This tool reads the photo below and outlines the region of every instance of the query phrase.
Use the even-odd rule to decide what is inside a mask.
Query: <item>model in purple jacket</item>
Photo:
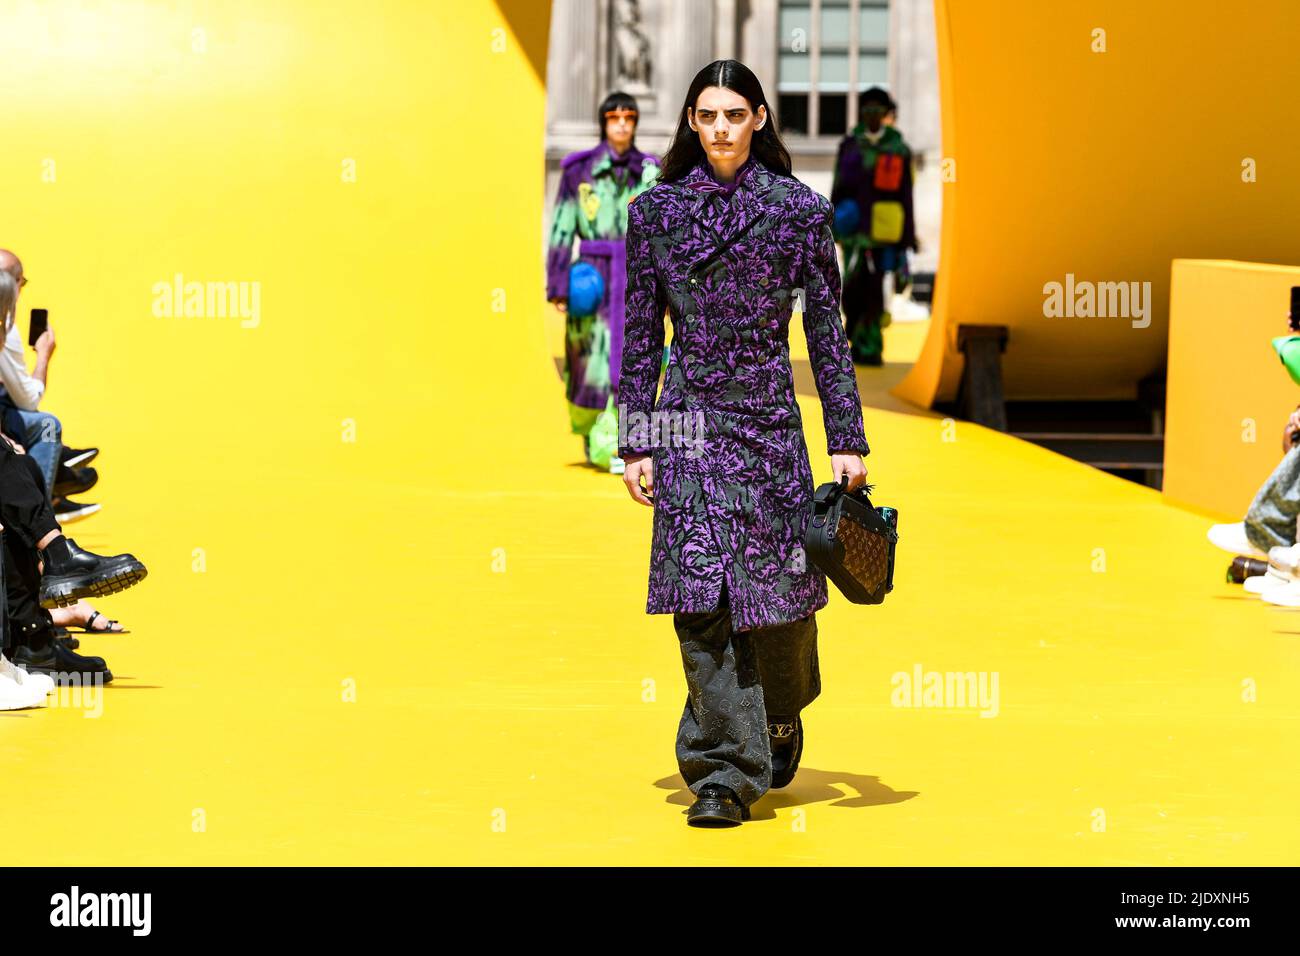
[[[826,578],[804,559],[803,540],[814,488],[789,357],[788,327],[794,307],[800,308],[821,404],[832,473],[855,489],[865,481],[862,409],[839,309],[840,285],[829,201],[790,176],[791,164],[756,76],[737,60],[716,60],[693,78],[657,183],[629,205],[624,346],[620,388],[620,445],[629,495],[654,509],[647,612],[673,614],[688,690],[675,740],[679,772],[696,799],[685,816],[691,826],[734,826],[749,818],[749,806],[768,790],[792,783],[803,749],[803,711],[820,693],[816,611],[828,603]],[[675,334],[661,394],[655,399],[667,312]]]
[[[700,612],[716,609],[725,579],[735,631],[800,620],[828,603],[826,577],[804,560],[802,544],[814,486],[789,360],[788,327],[794,307],[800,307],[835,479],[848,473],[852,489],[866,481],[860,457],[869,452],[854,369],[840,315],[840,281],[829,201],[793,177],[769,167],[751,152],[742,160],[725,129],[715,132],[731,150],[710,148],[686,174],[674,179],[666,156],[660,181],[630,204],[628,221],[625,329],[620,398],[620,455],[629,463],[625,479],[634,498],[648,504],[638,488],[645,454],[654,510],[647,613]],[[672,321],[674,343],[661,395],[655,396],[663,343],[665,310]],[[735,169],[731,182],[719,182],[715,168]]]

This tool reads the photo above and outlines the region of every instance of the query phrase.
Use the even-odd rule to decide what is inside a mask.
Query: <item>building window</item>
[[[809,136],[842,137],[856,124],[858,93],[875,85],[888,89],[889,0],[781,0],[779,7],[778,95],[777,100],[778,121],[784,133]]]

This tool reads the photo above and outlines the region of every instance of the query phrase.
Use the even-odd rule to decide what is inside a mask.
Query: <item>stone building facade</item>
[[[599,135],[594,114],[605,94],[618,88],[637,97],[641,112],[636,144],[641,148],[662,155],[672,135],[687,85],[701,67],[717,58],[737,58],[753,68],[775,110],[798,177],[823,194],[829,193],[835,148],[856,115],[857,93],[876,84],[888,90],[899,105],[898,125],[919,159],[914,203],[921,249],[912,262],[915,273],[934,272],[937,262],[941,196],[939,95],[932,0],[553,0],[547,71],[547,214],[545,228],[558,184],[559,162],[566,153],[594,145]]]

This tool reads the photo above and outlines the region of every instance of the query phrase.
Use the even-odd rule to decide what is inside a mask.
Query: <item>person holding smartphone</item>
[[[147,568],[131,554],[106,556],[87,551],[65,536],[47,497],[40,470],[31,455],[20,454],[7,443],[0,441],[0,522],[3,526],[3,546],[0,550],[0,578],[3,582],[5,629],[14,665],[31,673],[72,672],[95,675],[106,683],[113,678],[102,658],[77,655],[59,641],[50,607],[63,607],[73,613],[60,615],[66,623],[81,623],[91,630],[96,613],[77,619],[76,608],[90,609],[83,598],[114,593],[138,584],[147,574]],[[9,271],[0,268],[0,320],[11,321],[20,287]]]
[[[749,818],[749,808],[766,790],[792,782],[802,750],[802,710],[821,693],[815,612],[828,604],[827,578],[804,556],[802,544],[815,490],[789,358],[788,325],[798,305],[822,408],[831,474],[854,490],[866,481],[863,412],[840,310],[840,281],[829,201],[792,176],[791,163],[756,75],[737,60],[718,60],[701,70],[690,84],[658,183],[631,203],[628,214],[626,321],[620,392],[626,488],[636,502],[654,508],[647,613],[673,613],[688,691],[675,742],[679,771],[697,799],[686,815],[689,826],[733,826]],[[656,399],[667,311],[672,321],[673,341],[662,392]]]
[[[6,317],[3,348],[0,352],[0,419],[11,444],[16,440],[39,466],[45,482],[47,498],[53,499],[56,477],[63,445],[61,423],[56,416],[38,410],[47,388],[50,362],[56,347],[55,335],[48,326],[31,342],[37,356],[34,366],[29,373],[26,363],[21,335],[17,327],[16,308]],[[14,279],[20,294],[27,281],[21,260],[9,250],[0,249],[0,267]]]

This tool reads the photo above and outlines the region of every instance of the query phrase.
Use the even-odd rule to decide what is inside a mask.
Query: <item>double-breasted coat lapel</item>
[[[751,156],[732,186],[716,183],[705,159],[679,181],[658,183],[628,207],[626,324],[620,391],[620,454],[651,453],[654,466],[654,510],[647,613],[700,612],[715,609],[725,581],[735,630],[797,621],[827,604],[826,578],[805,560],[802,543],[814,486],[788,357],[788,327],[794,306],[802,299],[804,328],[823,411],[828,451],[868,453],[856,380],[839,311],[840,281],[828,201],[792,177],[774,172]],[[655,396],[667,313],[673,325],[673,344],[661,394]]]

